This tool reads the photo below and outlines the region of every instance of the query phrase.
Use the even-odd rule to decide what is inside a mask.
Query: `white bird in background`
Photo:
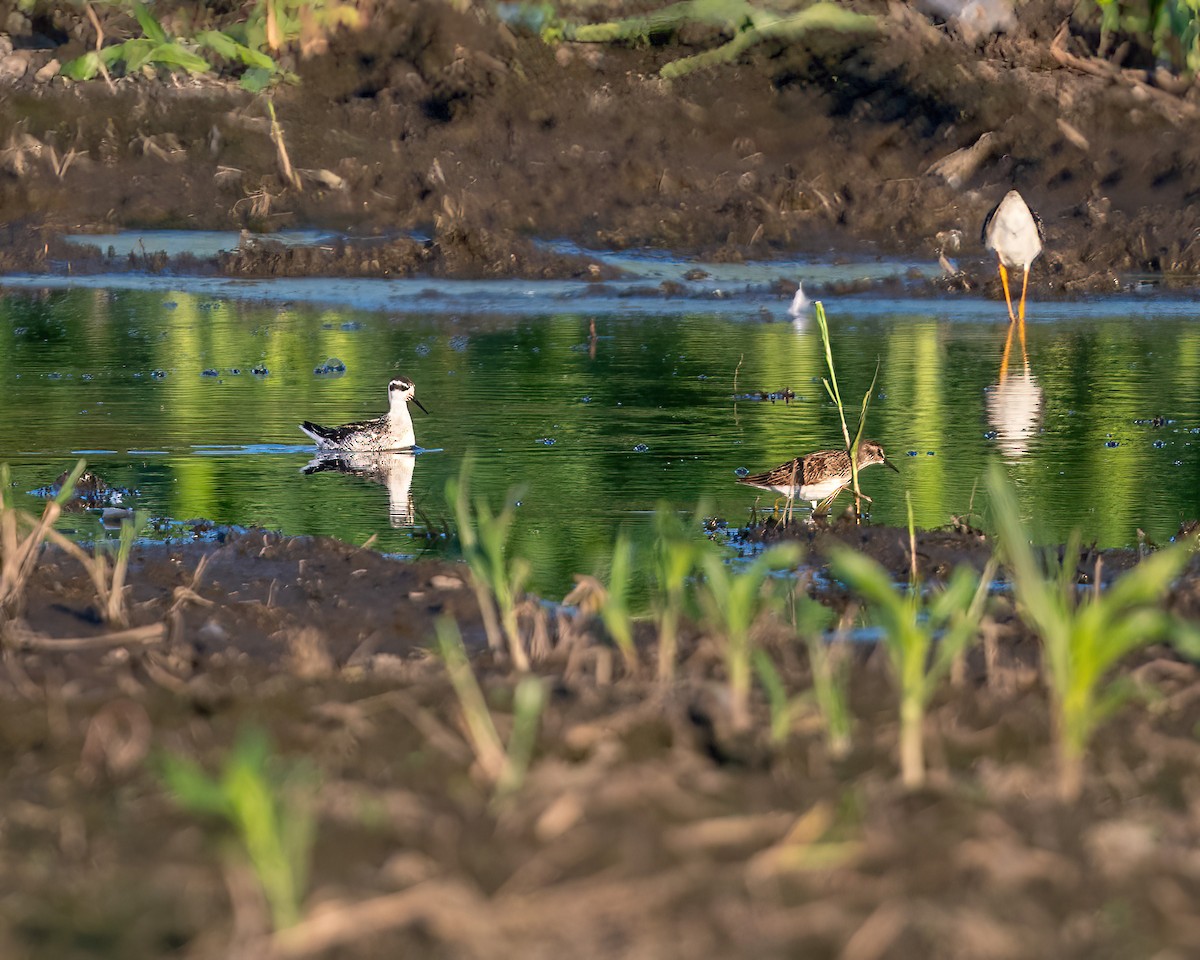
[[[802,283],[798,283],[797,290],[791,303],[788,309],[788,315],[794,319],[798,319],[805,316],[811,307],[812,301],[805,295],[802,287]]]
[[[999,260],[999,269],[1011,321],[1016,320],[1024,321],[1026,293],[1030,266],[1043,250],[1044,236],[1042,222],[1030,209],[1016,190],[1011,190],[983,221],[982,238],[987,248],[996,252]],[[1023,281],[1018,317],[1013,314],[1008,279],[1008,269],[1022,269]]]

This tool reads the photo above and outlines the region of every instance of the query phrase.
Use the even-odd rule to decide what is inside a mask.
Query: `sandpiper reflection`
[[[995,433],[999,447],[1007,459],[1018,459],[1026,453],[1030,439],[1037,432],[1042,410],[1043,392],[1031,371],[1027,352],[1024,320],[1019,320],[1015,323],[1010,323],[1000,367],[999,382],[993,386],[986,397],[987,419]],[[1010,359],[1015,328],[1018,332],[1022,357],[1020,372],[1010,370]]]
[[[324,471],[333,471],[363,478],[385,486],[388,492],[390,525],[395,528],[410,526],[414,521],[414,511],[411,493],[411,485],[415,467],[416,455],[410,452],[353,452],[331,451],[318,455],[301,470],[303,474],[308,475]]]

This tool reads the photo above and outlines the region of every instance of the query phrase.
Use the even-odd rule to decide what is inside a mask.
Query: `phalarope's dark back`
[[[385,416],[335,427],[325,427],[305,420],[299,428],[314,440],[319,450],[368,452],[406,449],[415,447],[414,429],[407,402],[414,402],[424,413],[429,413],[415,396],[415,387],[412,381],[399,376],[388,385],[389,411]]]

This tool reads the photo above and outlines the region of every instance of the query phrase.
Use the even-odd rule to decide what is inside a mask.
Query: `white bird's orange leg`
[[[1022,291],[1019,309],[1019,319],[1023,324],[1025,317],[1025,305],[1027,288],[1029,271],[1029,267],[1025,266]],[[1011,305],[1010,312],[1011,314]]]
[[[1013,339],[1013,325],[1010,323],[1002,358],[999,376],[999,380],[1000,384],[1005,384]]]
[[[999,270],[1009,314],[1010,322],[1016,319],[1012,308],[1011,299],[1008,281],[1008,273],[1002,261],[999,265]]]

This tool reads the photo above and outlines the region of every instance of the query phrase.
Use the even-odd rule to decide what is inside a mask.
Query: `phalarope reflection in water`
[[[806,500],[812,504],[814,515],[824,511],[838,494],[852,484],[852,474],[849,455],[844,449],[818,451],[791,460],[764,473],[739,478],[737,482],[773,492],[782,497]],[[885,455],[882,446],[874,440],[864,440],[859,444],[857,459],[859,472],[869,465],[884,464],[898,473],[898,469]]]
[[[399,376],[388,385],[389,412],[381,417],[334,427],[324,427],[308,421],[302,423],[299,428],[313,439],[319,449],[330,451],[373,452],[407,449],[415,446],[414,428],[408,408],[409,400],[427,414],[427,410],[415,396],[415,387],[412,381]]]
[[[395,528],[410,526],[414,520],[414,509],[411,491],[416,459],[416,452],[354,452],[329,451],[320,453],[300,471],[306,475],[329,471],[355,476],[382,485],[387,489],[389,505],[389,524]]]

